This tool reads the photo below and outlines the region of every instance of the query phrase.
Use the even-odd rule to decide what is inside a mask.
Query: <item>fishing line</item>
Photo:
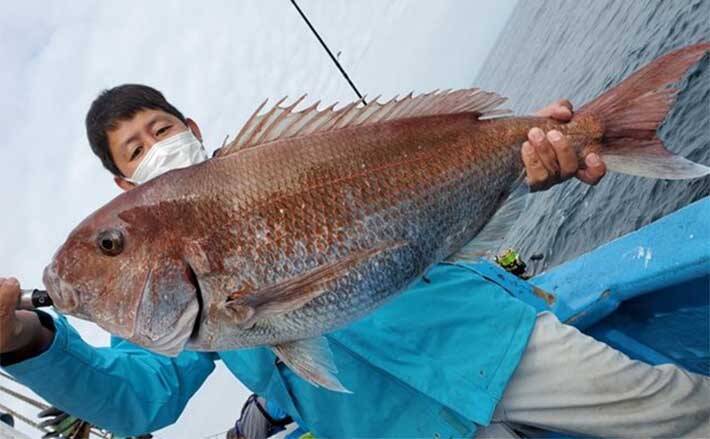
[[[327,53],[336,66],[358,97],[363,102],[364,106],[368,104],[357,88],[337,59],[333,54],[329,48],[311,23],[303,12],[298,5],[295,0],[290,0],[292,4],[298,12]]]

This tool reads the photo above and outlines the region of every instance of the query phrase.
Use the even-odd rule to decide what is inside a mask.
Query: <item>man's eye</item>
[[[139,157],[143,150],[143,148],[144,147],[140,146],[134,149],[130,159],[132,161]]]
[[[169,124],[168,126],[162,127],[161,128],[157,130],[156,135],[159,136],[160,136],[168,131],[171,127]]]

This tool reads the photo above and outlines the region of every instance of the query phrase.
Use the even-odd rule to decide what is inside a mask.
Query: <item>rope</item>
[[[298,5],[295,0],[290,0],[292,4],[298,12],[310,29],[332,60],[340,72],[354,91],[358,97],[363,103],[364,105],[368,105],[366,101],[350,78],[337,59],[332,53],[329,48],[308,19]]]
[[[19,382],[11,376],[1,371],[0,372],[0,376],[7,379],[17,383],[19,384]]]
[[[37,408],[43,410],[49,407],[48,405],[44,404],[33,399],[0,385],[0,390],[16,398]]]

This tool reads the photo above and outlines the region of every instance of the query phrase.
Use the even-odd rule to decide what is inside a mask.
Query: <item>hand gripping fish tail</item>
[[[599,143],[586,145],[583,151],[583,156],[590,152],[595,152],[600,155],[609,170],[630,175],[664,179],[685,179],[701,177],[710,174],[710,168],[693,162],[672,153],[666,149],[656,132],[674,103],[679,90],[672,85],[680,80],[690,67],[697,63],[710,49],[710,43],[705,42],[682,48],[658,58],[594,100],[580,108],[573,120],[581,124],[597,124],[603,135]]]

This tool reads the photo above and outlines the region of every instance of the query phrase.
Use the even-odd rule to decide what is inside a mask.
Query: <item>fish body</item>
[[[275,141],[168,173],[120,196],[95,213],[76,229],[76,243],[100,230],[121,230],[127,247],[134,243],[144,250],[126,271],[173,279],[158,269],[171,260],[180,270],[193,274],[200,291],[203,309],[196,336],[189,340],[188,347],[204,350],[223,350],[295,340],[320,334],[361,316],[409,284],[430,265],[441,260],[470,240],[493,214],[522,170],[519,149],[530,126],[555,124],[539,118],[480,121],[469,113],[397,120],[367,127],[321,133],[306,137]],[[229,304],[242,297],[257,301],[258,296],[288,287],[290,281],[309,277],[327,292],[298,308],[248,326],[240,324],[242,317]],[[141,302],[130,296],[96,296],[94,309],[88,295],[81,298],[83,312],[93,317],[102,307],[112,314],[119,303],[134,302],[128,317],[137,317],[153,290],[144,290]],[[78,268],[59,260],[55,268],[62,274]],[[134,336],[120,327],[111,329],[130,339]],[[133,274],[125,282],[127,293],[136,280]],[[325,266],[324,274],[310,273]],[[104,280],[109,273],[96,273]]]
[[[495,115],[501,100],[494,94],[473,90],[428,95],[364,107],[354,103],[338,111],[310,108],[299,112],[277,105],[268,113],[252,117],[235,141],[217,157],[192,167],[171,171],[115,198],[80,224],[70,235],[45,271],[45,283],[56,306],[63,312],[90,319],[112,333],[159,352],[176,355],[182,349],[214,351],[269,345],[294,370],[309,381],[336,390],[345,390],[332,375],[335,369],[320,336],[363,316],[410,285],[430,267],[460,249],[481,231],[511,192],[524,169],[519,152],[530,128],[557,129],[568,136],[580,158],[594,150],[623,172],[667,178],[688,178],[708,174],[708,169],[656,149],[655,130],[672,103],[672,93],[659,85],[652,94],[639,86],[614,98],[614,89],[582,109],[569,124],[534,117],[481,119]],[[659,79],[662,85],[677,78],[707,50],[707,44],[679,50],[673,59],[684,64]],[[645,162],[638,162],[634,152],[643,147],[644,151]],[[634,112],[621,105],[620,97],[632,101]],[[607,149],[625,139],[626,148]],[[643,74],[634,81],[650,83]]]
[[[410,284],[432,264],[439,262],[471,240],[498,208],[522,170],[519,147],[534,121],[478,121],[469,114],[408,119],[390,122],[373,127],[329,132],[306,138],[279,141],[213,160],[179,178],[184,188],[199,199],[177,201],[170,212],[161,213],[167,231],[170,224],[181,219],[187,227],[179,232],[187,244],[183,251],[199,282],[204,309],[199,329],[187,343],[188,349],[223,350],[260,345],[270,345],[317,336],[359,318]],[[263,301],[290,302],[284,290],[313,299],[296,307],[267,311],[264,319],[252,318],[253,325],[243,323],[249,307],[259,314]],[[500,147],[498,131],[506,132],[505,146]],[[207,222],[203,212],[210,212]]]

